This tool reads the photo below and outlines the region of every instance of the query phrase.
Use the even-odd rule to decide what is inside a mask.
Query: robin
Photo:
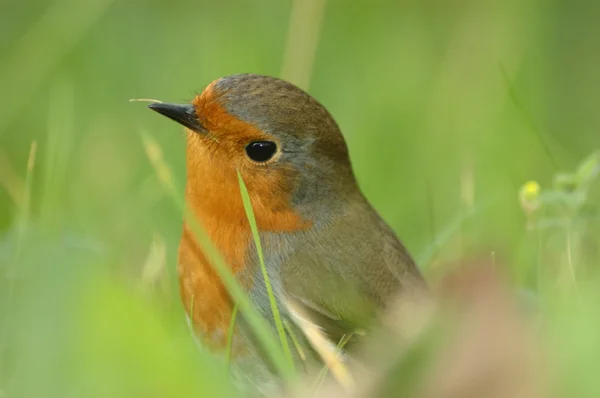
[[[267,318],[272,316],[249,223],[243,206],[237,174],[238,169],[248,189],[262,243],[266,268],[284,318],[291,318],[284,301],[320,328],[333,342],[358,330],[368,330],[392,301],[427,290],[424,279],[406,249],[361,192],[353,173],[346,143],[338,126],[328,111],[311,96],[291,83],[276,78],[250,74],[240,74],[221,78],[213,82],[189,104],[152,103],[150,108],[186,127],[187,137],[186,163],[187,173],[185,197],[203,227],[257,307]],[[184,223],[179,250],[178,270],[181,298],[195,330],[206,344],[216,349],[224,348],[234,306],[229,294],[194,238],[189,226]],[[238,356],[244,356],[243,346],[252,343],[241,326],[236,334]]]

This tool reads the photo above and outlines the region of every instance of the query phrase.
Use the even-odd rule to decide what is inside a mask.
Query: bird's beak
[[[192,130],[199,133],[202,133],[206,131],[204,127],[201,124],[196,114],[194,106],[190,104],[179,104],[157,103],[151,103],[148,107],[153,110]]]

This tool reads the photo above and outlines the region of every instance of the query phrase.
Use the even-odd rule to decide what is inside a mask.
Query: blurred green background
[[[140,390],[107,380],[126,373],[143,385],[152,374],[153,396],[187,395],[204,390],[224,394],[228,384],[206,383],[206,371],[225,376],[201,361],[213,359],[195,353],[181,317],[175,278],[176,249],[182,217],[159,185],[145,154],[138,132],[145,131],[158,142],[181,187],[185,178],[183,135],[179,126],[147,110],[145,103],[129,103],[129,98],[152,98],[173,102],[189,101],[214,79],[228,74],[248,72],[286,77],[306,88],[331,111],[346,136],[357,177],[368,198],[398,233],[428,275],[444,273],[441,264],[481,251],[504,259],[516,285],[531,289],[534,260],[527,246],[526,218],[518,198],[519,189],[528,180],[537,180],[544,190],[557,172],[574,170],[582,159],[600,147],[600,3],[587,0],[405,0],[307,1],[304,7],[280,0],[245,1],[69,0],[4,0],[0,6],[0,213],[0,331],[0,397],[26,395],[65,396],[66,384],[75,391],[136,395]],[[36,142],[35,165],[28,178],[27,164],[32,142]],[[93,362],[94,371],[88,372],[82,357]],[[100,382],[107,390],[88,388]],[[35,373],[36,383],[25,382]],[[131,351],[117,355],[124,346]]]

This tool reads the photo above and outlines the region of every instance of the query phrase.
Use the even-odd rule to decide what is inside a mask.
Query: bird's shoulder
[[[303,232],[293,244],[293,250],[281,266],[282,284],[287,295],[300,302],[307,308],[335,321],[362,326],[370,321],[376,312],[381,309],[399,293],[423,287],[424,283],[420,273],[411,257],[394,232],[365,200],[349,204],[332,217],[311,230]]]

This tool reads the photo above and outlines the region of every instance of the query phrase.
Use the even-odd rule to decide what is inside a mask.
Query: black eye
[[[246,146],[246,152],[249,158],[257,162],[263,162],[267,161],[273,157],[277,150],[277,146],[274,142],[266,141],[256,141],[251,143]]]

